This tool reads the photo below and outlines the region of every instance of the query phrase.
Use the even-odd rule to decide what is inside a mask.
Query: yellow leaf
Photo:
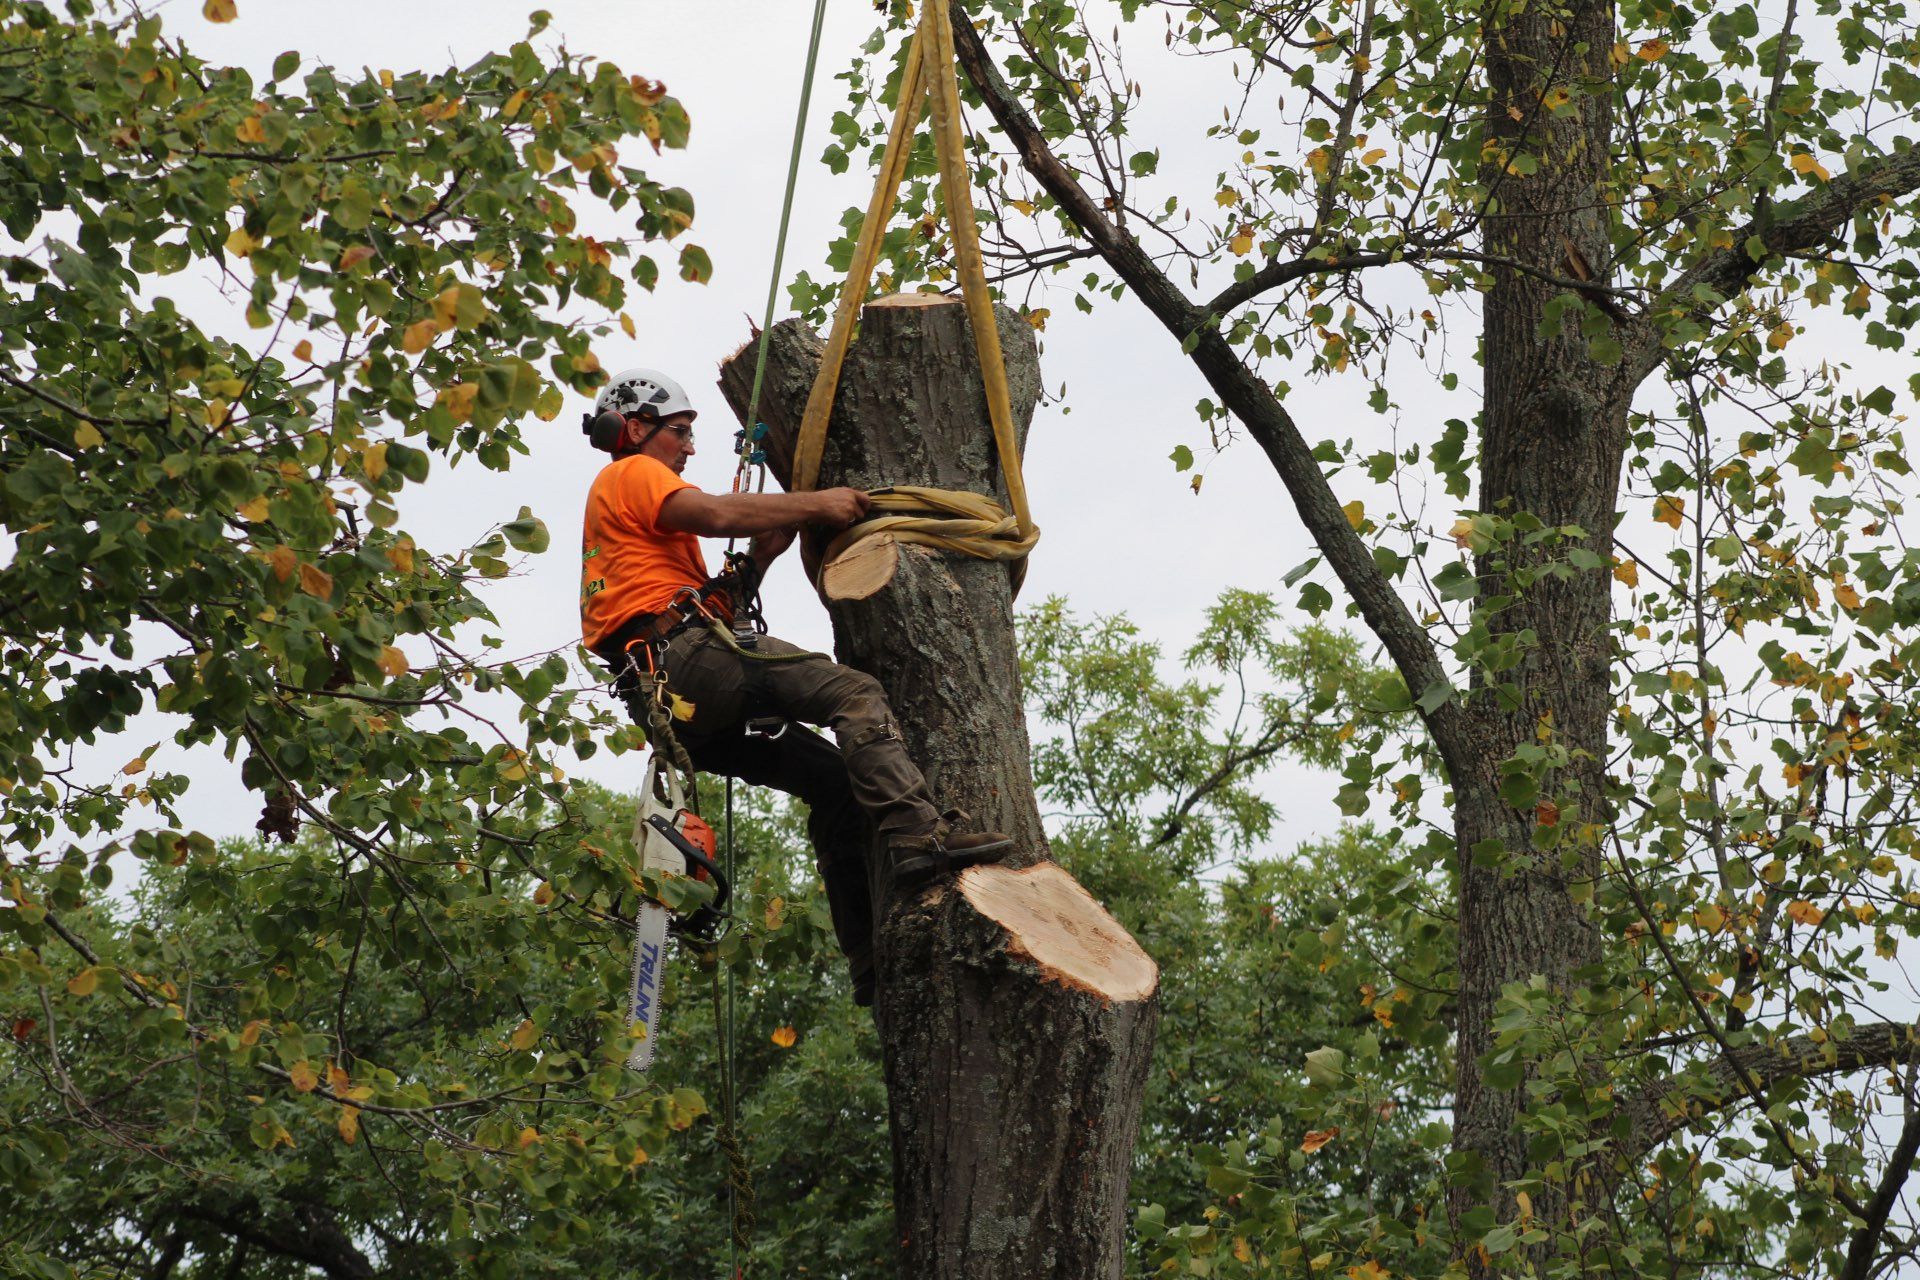
[[[1685,508],[1685,498],[1673,495],[1662,495],[1656,499],[1654,506],[1654,519],[1677,530],[1681,527]]]
[[[1254,241],[1251,235],[1243,233],[1230,238],[1229,245],[1231,252],[1237,256],[1245,256],[1251,252]]]
[[[1613,565],[1612,572],[1616,580],[1630,587],[1637,587],[1639,580],[1637,563],[1633,560],[1616,558]]]
[[[503,105],[501,111],[502,116],[508,119],[514,118],[530,96],[528,89],[522,88],[510,95]]]
[[[1034,213],[1035,207],[1032,202],[1022,199],[1010,199],[1009,205],[1021,213],[1029,216]]]
[[[405,329],[402,336],[402,347],[407,354],[419,354],[431,346],[441,329],[435,320],[430,318],[416,322]]]
[[[1795,172],[1815,177],[1818,181],[1825,182],[1830,180],[1832,174],[1809,153],[1799,153],[1792,157],[1790,163]]]
[[[408,660],[402,651],[394,646],[384,646],[377,661],[378,668],[392,678],[398,678],[408,674],[410,667]]]
[[[455,328],[462,287],[456,284],[447,287],[436,296],[432,304],[433,315],[442,331]]]
[[[1195,496],[1200,493],[1204,479],[1204,476],[1200,474],[1195,474],[1190,481],[1190,487]]]
[[[310,1064],[305,1059],[289,1068],[290,1084],[298,1091],[304,1093],[313,1091],[318,1084],[318,1076]]]
[[[445,407],[456,422],[464,423],[470,419],[478,388],[477,384],[456,383],[443,388],[436,399],[436,404]]]
[[[1231,188],[1222,188],[1216,194],[1216,203],[1223,207],[1230,206],[1238,202],[1240,198],[1239,194]]]
[[[793,1047],[797,1040],[797,1033],[791,1025],[783,1025],[772,1032],[770,1039],[776,1046],[784,1049]]]
[[[339,271],[347,271],[372,258],[375,251],[370,245],[354,245],[345,249],[339,258],[337,266]]]
[[[76,429],[74,435],[74,443],[76,447],[84,449],[98,446],[105,442],[102,434],[92,422],[83,420]]]
[[[1250,1263],[1253,1258],[1252,1250],[1246,1238],[1235,1236],[1232,1252],[1235,1259],[1243,1263]]]
[[[530,1049],[539,1039],[539,1030],[530,1019],[524,1019],[510,1036],[510,1047],[518,1052]]]
[[[1351,1280],[1387,1280],[1391,1276],[1391,1272],[1372,1259],[1361,1264],[1348,1268],[1348,1274]]]
[[[1363,500],[1355,500],[1344,505],[1341,509],[1351,527],[1356,530],[1362,529],[1366,522]]]
[[[1519,1208],[1523,1224],[1529,1221],[1533,1215],[1533,1207],[1529,1194],[1524,1191],[1518,1191],[1515,1197],[1516,1203]]]
[[[145,770],[147,762],[144,756],[131,759],[123,768],[121,772],[129,776],[136,775]]]
[[[1024,318],[1035,330],[1044,330],[1051,311],[1047,308],[1036,308],[1029,311]]]
[[[764,926],[770,931],[777,931],[783,924],[786,905],[783,897],[775,896],[768,901],[763,913]]]
[[[1316,148],[1307,155],[1307,161],[1310,168],[1314,173],[1324,176],[1328,171],[1330,160],[1329,152],[1324,148]]]
[[[629,314],[622,312],[619,317],[622,329],[630,339],[636,338],[636,328],[634,322]]]
[[[350,1105],[343,1107],[337,1122],[337,1129],[343,1141],[350,1145],[356,1141],[359,1130],[359,1108]]]
[[[1463,517],[1456,520],[1448,532],[1458,547],[1467,548],[1470,544],[1473,527],[1471,520]]]
[[[1370,166],[1376,164],[1384,158],[1387,153],[1385,148],[1375,148],[1365,153],[1361,158],[1361,164]]]
[[[1783,766],[1783,776],[1789,786],[1797,787],[1801,785],[1810,771],[1803,765],[1790,763]]]
[[[242,226],[234,229],[225,240],[225,247],[229,253],[237,257],[246,258],[259,247],[262,242],[256,239]]]
[[[97,989],[100,973],[99,966],[89,966],[78,973],[68,982],[67,989],[70,994],[79,997],[90,996]]]
[[[543,882],[537,886],[532,899],[537,906],[548,906],[555,898],[555,891],[549,883]]]
[[[1817,926],[1824,920],[1826,912],[1808,901],[1794,900],[1788,904],[1786,910],[1789,917],[1796,922],[1810,926]]]
[[[303,591],[322,600],[330,600],[333,590],[332,576],[310,564],[300,563],[299,568],[300,586]]]
[[[1835,596],[1838,603],[1844,608],[1850,611],[1857,610],[1861,607],[1861,600],[1857,590],[1850,584],[1843,581],[1835,581]]]
[[[235,20],[237,16],[237,8],[235,0],[205,0],[202,11],[205,18],[212,23],[226,23]]]
[[[1306,1134],[1300,1146],[1300,1151],[1311,1154],[1322,1148],[1340,1134],[1340,1128],[1336,1126],[1328,1129],[1312,1131]]]
[[[267,1024],[264,1019],[255,1019],[246,1023],[239,1037],[239,1043],[243,1046],[252,1047],[257,1041],[261,1031]]]
[[[268,553],[267,560],[276,581],[285,582],[291,577],[298,563],[298,558],[291,548],[284,546],[276,546]]]
[[[305,362],[312,362],[313,349],[311,341],[304,339],[297,343],[293,350],[293,356],[298,360]]]
[[[520,1131],[516,1140],[517,1148],[524,1151],[530,1146],[541,1142],[542,1138],[536,1129],[530,1125]]]
[[[1653,62],[1660,60],[1669,52],[1669,47],[1664,41],[1657,39],[1649,39],[1641,44],[1635,52],[1635,56],[1644,61]]]
[[[361,456],[362,466],[369,480],[378,482],[388,468],[386,457],[389,443],[383,441],[366,449]]]
[[[1776,351],[1784,349],[1796,335],[1796,328],[1789,322],[1782,322],[1769,333],[1767,343],[1768,349]]]
[[[413,572],[415,545],[410,538],[402,538],[387,549],[386,554],[391,565],[397,573],[409,574]]]
[[[266,521],[269,516],[269,499],[261,494],[250,500],[238,508],[236,514],[243,520],[256,523]]]
[[[1718,905],[1709,903],[1694,913],[1694,925],[1711,934],[1719,932],[1725,925],[1725,913]]]

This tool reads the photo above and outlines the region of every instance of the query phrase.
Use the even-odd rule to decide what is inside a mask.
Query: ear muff
[[[613,453],[618,449],[626,429],[626,418],[617,411],[609,409],[595,414],[583,414],[582,429],[593,447],[604,452]]]

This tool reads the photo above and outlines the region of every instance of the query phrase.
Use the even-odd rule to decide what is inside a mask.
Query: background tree
[[[1271,598],[1228,593],[1170,681],[1163,652],[1123,618],[1082,618],[1054,600],[1024,614],[1021,641],[1055,851],[1162,955],[1168,1041],[1147,1100],[1136,1192],[1145,1206],[1131,1274],[1161,1256],[1231,1254],[1237,1242],[1204,1221],[1215,1191],[1322,1198],[1328,1180],[1361,1181],[1402,1197],[1429,1179],[1446,1032],[1427,995],[1401,999],[1396,979],[1440,964],[1447,939],[1418,932],[1424,917],[1404,909],[1348,918],[1354,889],[1410,902],[1409,855],[1362,828],[1280,860],[1272,855],[1278,817],[1258,774],[1268,761],[1325,759],[1351,717],[1364,717],[1381,674],[1358,663],[1355,642],[1318,626],[1277,639]],[[0,1111],[25,1127],[67,1134],[63,1159],[37,1162],[29,1214],[8,1218],[0,1271],[32,1275],[304,1276],[603,1275],[610,1259],[640,1275],[714,1271],[727,1253],[726,1162],[708,1142],[671,1140],[621,1176],[568,1172],[567,1213],[551,1212],[550,1126],[528,1109],[544,1140],[497,1162],[500,1175],[478,1191],[436,1144],[414,1141],[406,1118],[365,1109],[347,1142],[336,1113],[261,1093],[256,1073],[179,1052],[155,1061],[123,1016],[61,1023],[58,1065],[41,1035],[0,1047]],[[745,792],[735,815],[746,913],[735,1020],[741,1116],[760,1212],[748,1273],[856,1278],[884,1269],[894,1253],[879,1045],[869,1014],[852,1006],[798,813]],[[333,843],[311,826],[295,844],[232,840],[212,858],[153,868],[126,900],[104,905],[92,924],[113,959],[131,959],[163,920],[170,968],[207,1021],[239,1022],[247,975],[278,968],[279,1016],[308,1026],[330,1026],[343,986],[326,948],[279,944],[239,910],[332,874]],[[439,1071],[450,1046],[479,1045],[464,1078],[483,1096],[520,1081],[517,1056],[487,1042],[529,1002],[566,1002],[589,964],[620,969],[619,955],[513,949],[511,981],[490,986],[389,944],[405,934],[383,926],[361,947],[350,1011],[381,1018],[349,1029],[362,1054],[403,1079]],[[1283,1172],[1278,1193],[1244,1180],[1243,1134],[1257,1131],[1292,1150],[1324,1124],[1330,1094],[1297,1065],[1314,1050],[1393,1066],[1395,1106],[1376,1098],[1370,1129],[1351,1125]],[[705,975],[677,965],[661,1060],[688,1082],[717,1079],[721,1052]],[[587,838],[607,846],[624,835],[632,800],[587,786],[578,794]],[[441,937],[457,955],[512,928],[508,909],[453,917]],[[89,1123],[70,1124],[57,1071],[87,1096]],[[261,1150],[253,1136],[264,1112],[289,1138]],[[668,1129],[695,1119],[684,1094],[669,1102]],[[1316,944],[1329,964],[1293,965],[1289,953]],[[565,1079],[547,1082],[548,1114],[566,1105]],[[483,1204],[492,1226],[448,1229]],[[34,1271],[29,1252],[62,1264]]]
[[[1911,1253],[1914,1225],[1896,1212],[1919,1133],[1912,992],[1890,961],[1911,925],[1912,563],[1899,526],[1907,465],[1885,351],[1901,349],[1916,296],[1913,32],[1899,4],[1644,4],[1611,0],[955,5],[959,54],[976,96],[977,174],[1009,279],[1043,274],[1082,308],[1132,295],[1211,385],[1199,417],[1222,438],[1250,436],[1285,486],[1320,555],[1288,576],[1311,614],[1333,606],[1327,573],[1392,663],[1426,737],[1398,753],[1374,730],[1348,739],[1342,802],[1357,813],[1376,795],[1452,885],[1453,1132],[1442,1193],[1397,1234],[1354,1235],[1326,1255],[1253,1252],[1254,1265],[1388,1267],[1439,1234],[1461,1272],[1778,1266],[1866,1277]],[[1215,66],[1221,91],[1199,136],[1147,137],[1141,38]],[[1355,378],[1382,431],[1313,442],[1287,409],[1288,376]],[[899,45],[882,35],[861,67],[829,163],[871,147]],[[895,282],[950,275],[923,182],[888,240]],[[1479,365],[1479,392],[1446,417],[1466,361]],[[1260,1217],[1262,1241],[1291,1228]]]
[[[534,48],[540,29],[463,69],[346,75],[283,53],[266,83],[193,57],[140,8],[0,3],[0,518],[9,546],[1,571],[0,996],[7,1013],[8,1122],[0,1131],[7,1267],[58,1274],[37,1240],[82,1264],[163,1274],[191,1259],[238,1274],[365,1274],[373,1259],[507,1275],[501,1220],[550,1242],[586,1225],[576,1206],[659,1149],[703,1109],[699,1095],[624,1073],[622,918],[640,885],[625,842],[593,842],[597,800],[561,787],[555,748],[590,754],[610,719],[579,714],[562,656],[498,662],[478,588],[547,536],[525,509],[471,548],[420,546],[398,522],[397,498],[437,463],[507,467],[529,417],[549,419],[602,378],[588,343],[660,269],[641,248],[689,226],[693,201],[619,159],[617,146],[683,146],[688,118],[662,86],[599,61]],[[145,705],[166,712],[175,744],[236,759],[282,852],[239,854],[179,825],[174,808],[188,781],[138,754],[104,786],[72,758]],[[203,292],[213,279],[245,320],[212,332],[168,288]],[[113,910],[114,858],[136,861],[148,917]],[[575,232],[580,203],[616,210],[631,236],[604,243]],[[62,1189],[81,1213],[63,1226],[35,1209]],[[703,280],[707,255],[686,243],[677,269]],[[232,20],[232,0],[207,0],[209,19]],[[557,317],[584,302],[599,328]],[[366,1153],[366,1163],[333,1164],[339,1144]]]

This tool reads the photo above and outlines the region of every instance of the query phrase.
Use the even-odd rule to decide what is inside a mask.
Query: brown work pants
[[[736,654],[708,628],[696,625],[673,636],[659,660],[669,689],[680,701],[673,728],[696,768],[790,793],[809,806],[808,828],[840,945],[855,975],[870,969],[873,920],[866,856],[875,834],[920,833],[939,819],[922,773],[911,759],[879,683],[871,676],[816,655],[791,661],[765,661]],[[616,687],[638,723],[646,724],[644,682],[624,673]],[[806,652],[772,636],[758,636],[753,651],[768,657]],[[790,722],[776,737],[746,732],[747,721],[774,716]],[[838,747],[802,724],[828,727]]]

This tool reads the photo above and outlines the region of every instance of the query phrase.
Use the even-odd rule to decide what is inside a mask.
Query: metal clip
[[[790,722],[784,718],[776,716],[766,716],[749,719],[745,722],[744,731],[748,736],[760,737],[768,741],[778,740],[787,730]]]

